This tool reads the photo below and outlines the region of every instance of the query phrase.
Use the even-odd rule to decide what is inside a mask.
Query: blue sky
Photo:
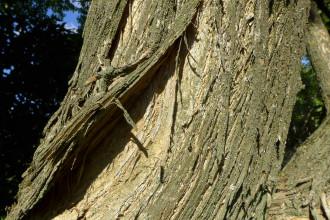
[[[69,11],[65,11],[64,13],[64,17],[61,23],[63,22],[67,24],[64,26],[68,29],[75,30],[77,29],[79,24],[78,23],[77,19],[79,15],[79,13],[77,12]],[[49,16],[52,15],[53,12],[52,9],[48,9],[47,11],[47,15]]]
[[[75,30],[76,28],[77,30],[78,26],[77,18],[79,15],[79,13],[77,12],[76,12],[69,11],[65,12],[65,17],[64,15],[63,22],[67,23],[65,24],[66,28]]]
[[[68,29],[75,30],[77,30],[79,23],[78,25],[77,19],[79,15],[79,13],[78,12],[66,11],[64,14],[63,23],[64,21],[66,23],[65,27]],[[80,8],[81,6],[79,2],[80,1],[76,1],[70,0],[70,1],[76,8]]]
[[[308,56],[304,55],[301,59],[301,64],[305,66],[307,66],[311,65],[311,64],[310,60]]]

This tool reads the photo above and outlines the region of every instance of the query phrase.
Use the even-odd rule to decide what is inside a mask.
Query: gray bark
[[[50,120],[45,129],[45,135],[21,184],[17,204],[13,205],[8,219],[28,218],[33,219],[120,219],[266,219],[267,211],[283,158],[286,137],[296,94],[301,87],[299,76],[299,64],[303,49],[303,36],[309,8],[305,1],[271,1],[251,0],[233,1],[193,0],[187,1],[143,0],[127,1],[123,0],[103,1],[92,1],[84,32],[84,42],[78,66],[70,82],[68,93],[60,108]],[[100,67],[100,60],[115,67],[121,67],[144,58],[130,73],[114,78],[105,93],[98,91],[97,82],[88,83]],[[118,99],[127,111],[118,104]]]

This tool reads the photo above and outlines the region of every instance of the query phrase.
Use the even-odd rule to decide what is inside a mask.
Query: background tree
[[[285,158],[284,163],[288,162],[291,157],[295,152],[297,147],[305,141],[319,126],[326,115],[326,111],[324,103],[321,94],[321,90],[319,86],[319,80],[310,60],[310,55],[308,55],[302,59],[303,67],[301,72],[301,76],[304,87],[297,95],[297,101],[293,110],[292,119],[288,136]],[[319,29],[324,25],[330,31],[330,25],[329,12],[330,6],[329,2],[325,1],[316,1],[318,8],[315,8],[315,13],[320,14],[322,18],[323,22],[319,23],[320,25]],[[315,36],[319,36],[316,30]],[[314,42],[318,44],[319,40]]]
[[[330,161],[328,157],[330,155],[329,114],[327,114],[319,128],[299,147],[287,165],[283,169],[280,174],[279,183],[278,181],[276,192],[273,197],[273,204],[270,212],[277,216],[300,215],[305,215],[310,214],[310,218],[318,219],[323,215],[326,219],[330,219],[329,202],[327,198],[329,194],[329,189],[330,178],[329,173]],[[317,74],[320,84],[325,107],[329,113],[330,106],[329,104],[330,92],[330,65],[329,61],[330,53],[330,40],[328,31],[322,21],[316,4],[312,4],[310,12],[308,30],[306,34],[306,44],[308,53],[311,59],[312,64]],[[326,13],[321,14],[325,19]]]
[[[13,208],[11,217],[28,216],[52,216],[75,204],[74,208],[62,213],[61,217],[83,217],[115,216],[150,218],[167,218],[171,216],[180,218],[240,218],[265,216],[265,205],[269,206],[279,169],[284,153],[284,142],[297,87],[296,75],[301,45],[301,36],[308,10],[306,2],[277,2],[250,4],[250,2],[218,4],[214,1],[179,3],[154,5],[137,1],[126,5],[124,1],[114,7],[109,3],[94,2],[85,32],[86,39],[77,68],[66,98],[61,107],[46,127],[46,136],[35,155],[34,162],[27,172],[19,196],[18,205]],[[126,70],[132,71],[129,75],[114,79],[106,94],[99,93],[97,83],[85,84],[99,68],[98,58],[111,60],[115,67],[131,63],[141,58],[140,63]],[[54,204],[48,198],[64,199],[57,192],[64,193],[65,202]],[[155,71],[162,76],[161,80],[153,80],[147,85]],[[239,9],[244,9],[243,18],[233,12]],[[103,14],[108,14],[100,22],[99,26],[94,23]],[[142,12],[149,16],[150,23],[142,23],[147,17],[141,16]],[[123,110],[126,120],[118,119],[121,112],[118,108]],[[130,107],[130,116],[120,104]],[[292,60],[285,59],[284,54],[292,55]],[[157,8],[165,13],[152,13]],[[43,212],[50,207],[56,212]],[[134,127],[130,134],[128,123]],[[136,100],[142,90],[144,95]],[[111,182],[104,187],[103,181]],[[77,180],[79,188],[73,187]],[[214,20],[216,14],[221,18]],[[278,215],[273,209],[272,215]],[[120,202],[113,202],[120,197]],[[310,205],[314,211],[315,204]]]
[[[31,161],[43,128],[47,120],[59,106],[67,90],[67,82],[78,59],[78,54],[82,43],[81,28],[78,28],[78,33],[65,28],[65,24],[61,22],[65,11],[70,10],[79,11],[83,14],[87,7],[86,2],[79,8],[75,7],[73,3],[69,1],[44,0],[40,1],[33,0],[23,1],[3,0],[0,4],[0,104],[0,205],[0,216],[5,214],[5,206],[12,204],[14,196],[17,192],[18,184],[21,180],[21,175]]]

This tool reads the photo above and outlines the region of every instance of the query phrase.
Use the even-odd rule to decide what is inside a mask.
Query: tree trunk
[[[304,51],[303,39],[309,8],[305,1],[276,1],[246,0],[234,1],[192,0],[188,1],[142,0],[129,1],[125,0],[99,1],[92,2],[84,30],[84,43],[77,68],[69,84],[69,90],[59,110],[53,115],[45,129],[45,135],[34,156],[32,164],[26,172],[17,197],[17,204],[13,205],[7,219],[51,219],[168,219],[265,219],[284,154],[284,148],[295,97],[302,85],[299,79],[300,59]],[[95,75],[99,69],[111,65],[119,74],[107,80],[99,78]],[[107,82],[107,88],[102,85]]]

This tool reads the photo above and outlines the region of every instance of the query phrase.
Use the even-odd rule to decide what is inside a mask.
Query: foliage
[[[326,114],[326,110],[324,104],[321,94],[321,92],[317,78],[314,70],[308,60],[304,60],[306,62],[301,71],[301,78],[305,88],[298,93],[297,100],[293,111],[292,118],[287,141],[287,148],[286,157],[284,161],[286,163],[293,154],[298,146],[309,136],[318,128]]]
[[[330,0],[315,0],[315,1],[317,5],[320,10],[320,14],[323,21],[323,22],[327,28],[330,34]]]
[[[58,107],[67,89],[67,82],[76,65],[82,41],[80,34],[66,29],[62,21],[65,9],[83,12],[88,9],[76,5],[73,1],[65,0],[0,0],[0,18],[1,22],[0,31],[0,170],[0,216],[5,214],[5,206],[12,204],[18,185],[21,180],[21,175],[30,162],[38,140],[41,136],[42,129],[49,117]],[[89,1],[83,1],[87,8]],[[81,15],[81,21],[87,15]]]

